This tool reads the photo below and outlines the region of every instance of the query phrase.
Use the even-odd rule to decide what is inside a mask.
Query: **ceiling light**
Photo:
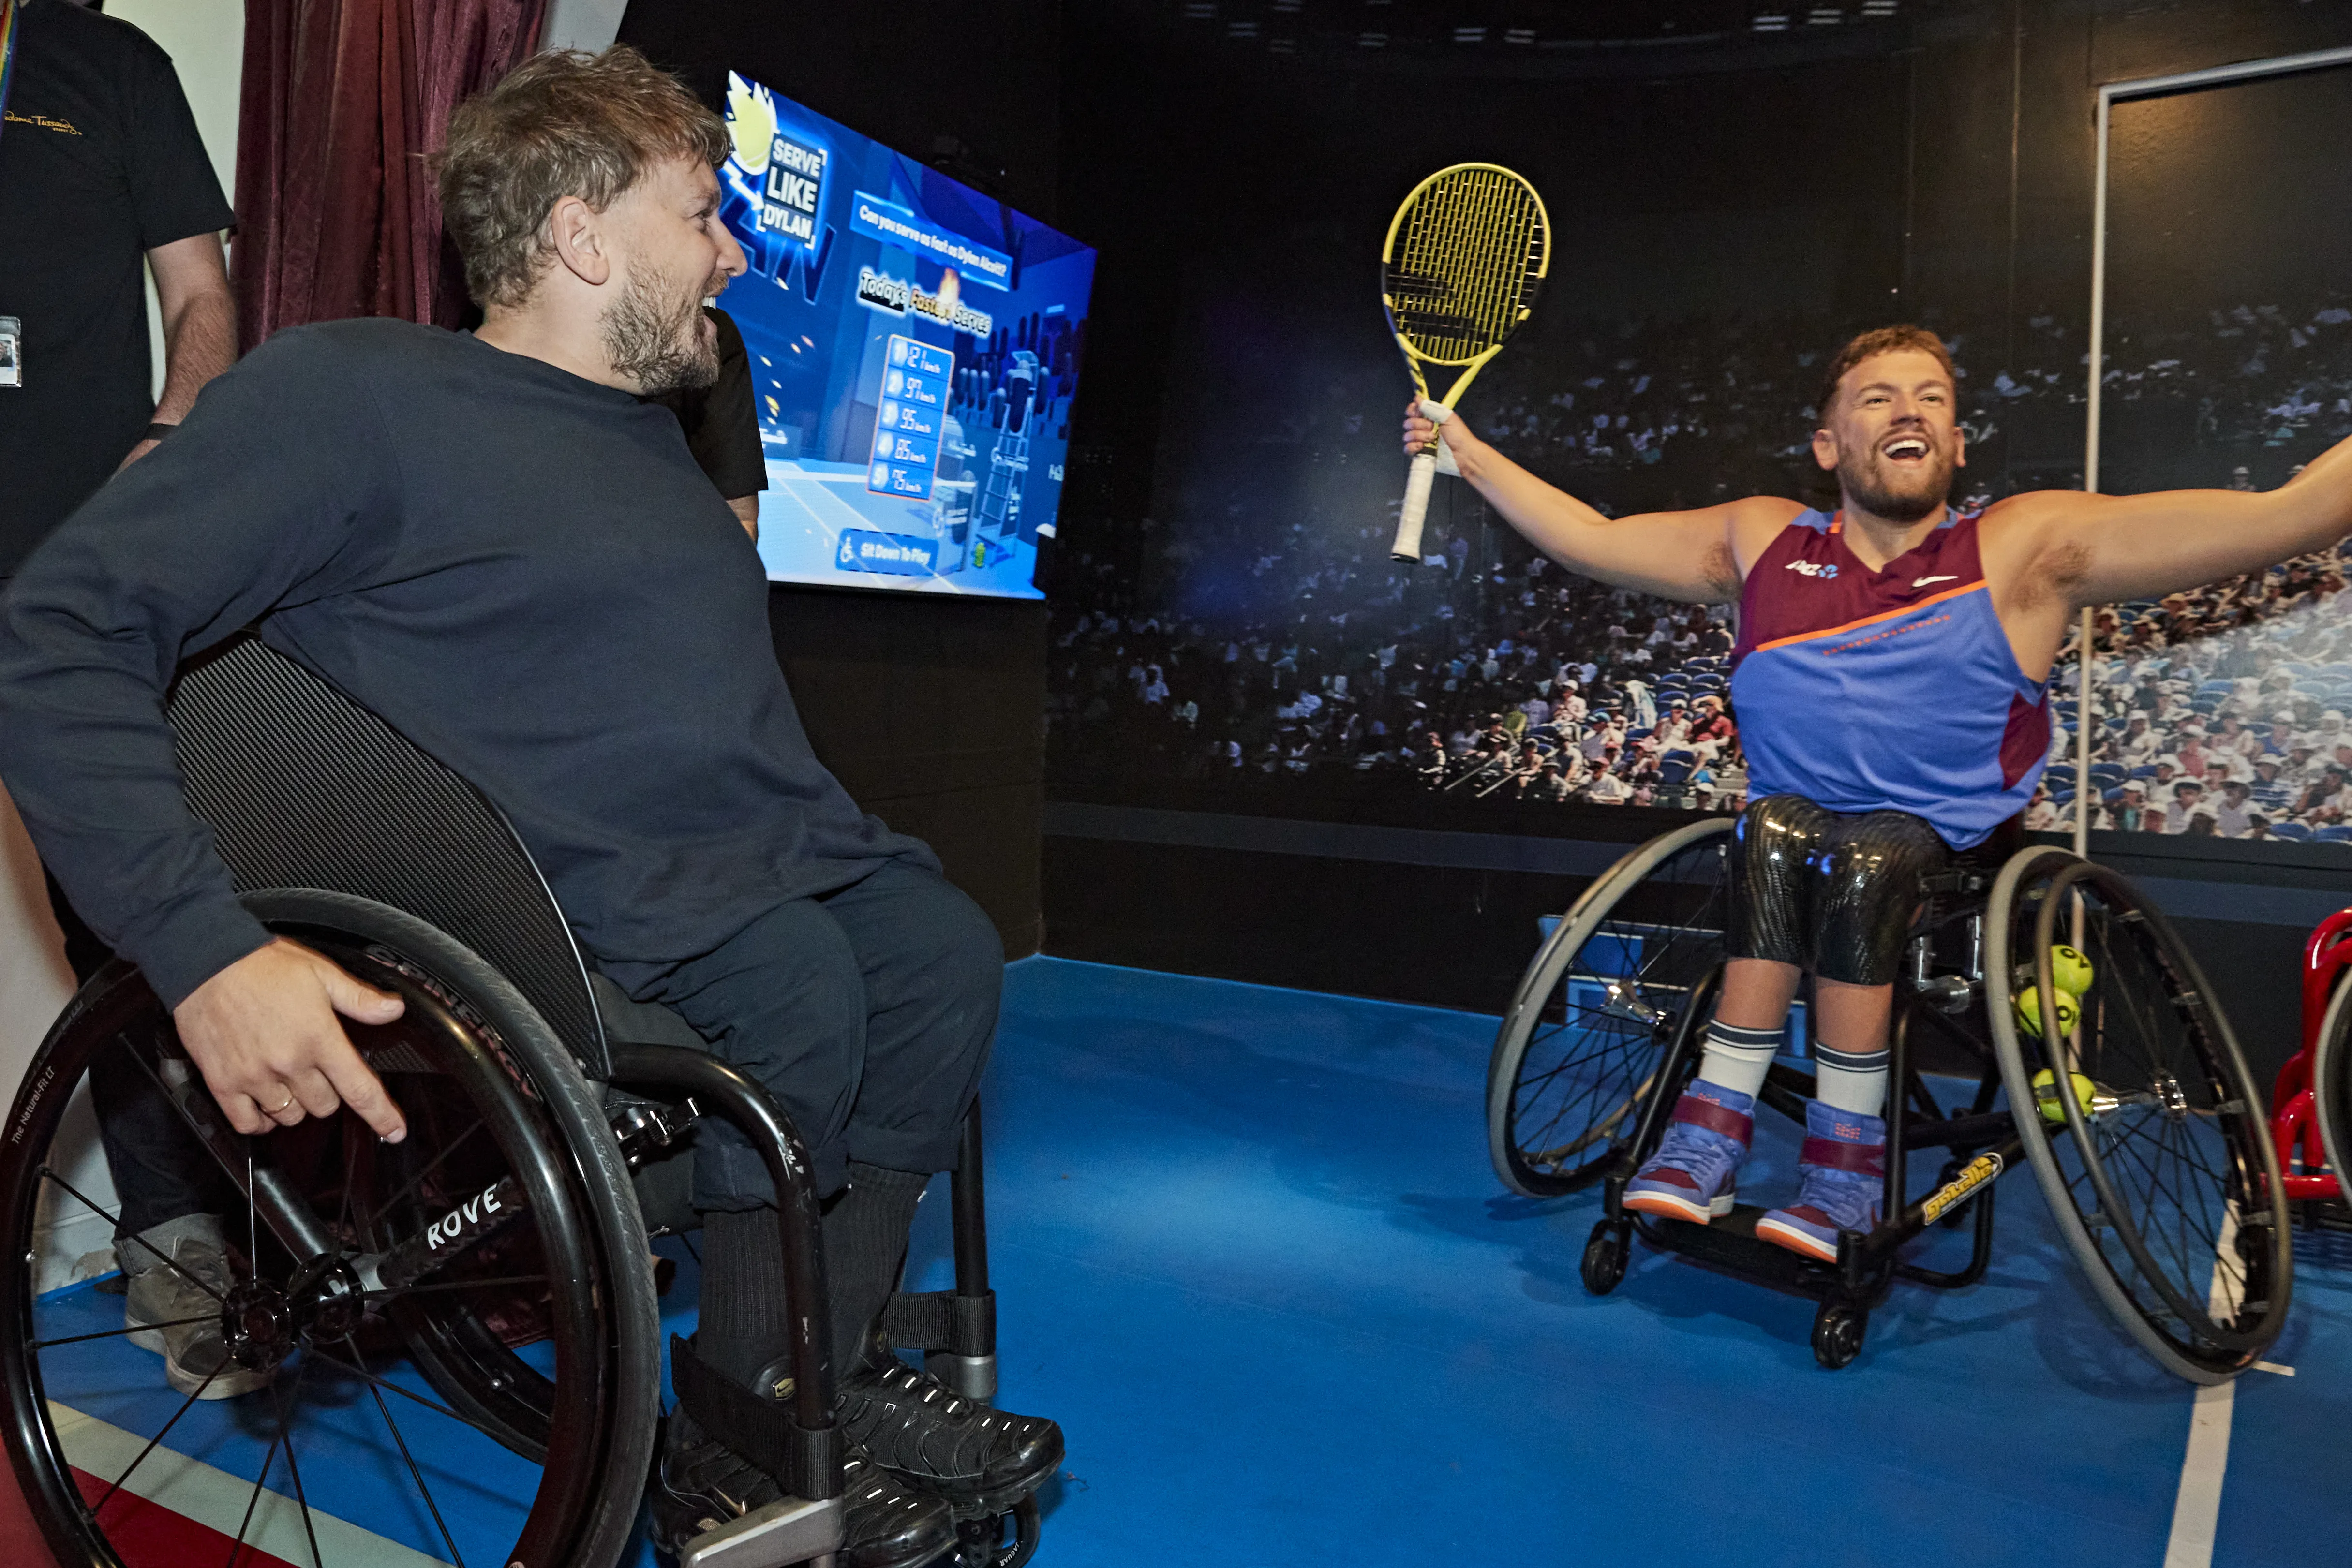
[[[1772,33],[1787,31],[1790,24],[1790,16],[1787,11],[1776,9],[1767,9],[1756,13],[1752,19],[1752,29],[1759,33]]]

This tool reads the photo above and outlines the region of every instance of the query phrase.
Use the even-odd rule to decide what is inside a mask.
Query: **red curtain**
[[[239,220],[233,267],[243,347],[251,348],[285,325],[380,314],[454,328],[467,306],[461,272],[442,244],[440,216],[424,159],[439,146],[455,103],[498,80],[535,46],[548,0],[247,0],[236,202]]]

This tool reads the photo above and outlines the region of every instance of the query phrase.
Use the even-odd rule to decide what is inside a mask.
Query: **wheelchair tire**
[[[2311,1082],[2315,1110],[2327,1162],[2346,1197],[2352,1197],[2352,1166],[2346,1165],[2346,1155],[2352,1152],[2352,985],[2339,981],[2331,997],[2315,1040],[2311,1068]]]
[[[1727,867],[1723,852],[1735,819],[1715,818],[1695,822],[1638,846],[1590,885],[1538,950],[1505,1013],[1490,1063],[1486,1101],[1490,1160],[1498,1177],[1510,1190],[1539,1199],[1572,1192],[1599,1180],[1621,1149],[1685,1002],[1724,956]],[[1633,1016],[1605,1011],[1591,1003],[1611,981],[1627,985]]]
[[[2005,864],[1990,896],[1985,986],[1990,1022],[2011,1113],[2061,1235],[2114,1318],[2162,1366],[2194,1384],[2221,1383],[2250,1368],[2278,1334],[2292,1298],[2291,1235],[2284,1192],[2258,1087],[2194,960],[2163,916],[2118,873],[2049,846],[2023,851]],[[2094,979],[2064,1052],[2053,1053],[2038,1033],[2021,1027],[2012,1002],[2025,983],[2054,995],[2050,947],[2063,940],[2092,959]],[[2037,1102],[2033,1077],[2045,1071],[2064,1121],[2053,1125]],[[2095,1084],[2092,1105],[2081,1103],[2076,1074]],[[2058,1054],[2068,1055],[2071,1071],[2055,1071]],[[2079,902],[2083,932],[2073,930]]]
[[[223,1146],[254,1148],[345,1260],[404,1241],[415,1272],[385,1271],[373,1291],[344,1263],[301,1260],[246,1208],[223,1215],[234,1288],[222,1322],[267,1324],[259,1390],[214,1406],[164,1388],[163,1362],[120,1350],[121,1309],[86,1281],[37,1294],[33,1267],[0,1291],[0,1383],[10,1456],[27,1501],[58,1562],[163,1568],[180,1550],[142,1532],[156,1513],[141,1496],[217,1529],[294,1529],[297,1558],[362,1560],[372,1531],[389,1528],[431,1555],[546,1568],[609,1568],[634,1539],[659,1410],[659,1326],[646,1241],[626,1169],[594,1094],[555,1034],[510,985],[446,934],[383,904],[312,889],[247,894],[254,914],[409,1004],[395,1024],[349,1030],[410,1116],[404,1145],[381,1146],[351,1113]],[[46,1243],[40,1227],[77,1204],[111,1237],[112,1217],[51,1169],[49,1155],[87,1072],[179,1071],[170,1016],[133,968],[119,962],[83,988],[33,1059],[0,1151],[0,1219],[15,1256],[32,1262]],[[361,1517],[341,1525],[316,1520],[297,1467],[301,1448],[336,1448],[339,1476],[372,1469],[415,1490],[366,1497],[345,1488],[320,1506]],[[245,1524],[213,1518],[169,1490],[193,1472],[243,1499]],[[520,1204],[492,1227],[484,1179]],[[469,1197],[482,1223],[459,1234],[456,1219]],[[460,1490],[476,1500],[464,1514],[441,1505]],[[352,1464],[352,1448],[371,1440],[377,1458]],[[348,1282],[332,1297],[317,1281],[338,1274]],[[484,1510],[485,1488],[505,1507]]]

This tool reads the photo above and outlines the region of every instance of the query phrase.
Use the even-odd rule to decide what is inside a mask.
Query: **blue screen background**
[[[1060,500],[1097,252],[1034,219],[739,76],[730,76],[727,117],[735,152],[719,168],[723,215],[751,265],[719,298],[747,342],[771,485],[760,498],[760,552],[772,580],[1033,598],[1038,532],[1051,532]]]

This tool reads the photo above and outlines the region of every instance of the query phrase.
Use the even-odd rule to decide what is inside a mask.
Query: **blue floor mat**
[[[1517,1562],[1810,1568],[2164,1563],[2195,1392],[2154,1368],[2105,1317],[2063,1251],[2028,1174],[2000,1184],[2000,1243],[1987,1280],[1958,1293],[1897,1286],[1852,1368],[1823,1373],[1809,1352],[1810,1305],[1642,1249],[1614,1295],[1588,1297],[1576,1271],[1597,1198],[1536,1203],[1505,1195],[1486,1165],[1481,1105],[1493,1019],[1039,958],[1013,967],[986,1096],[993,1281],[1000,1294],[1003,1405],[1061,1420],[1069,1458],[1047,1491],[1043,1568]],[[2333,1479],[2352,1418],[2352,1237],[2298,1235],[2297,1308],[2271,1359],[2295,1372],[2240,1381],[2215,1564],[2306,1568],[2352,1535],[2352,1504]],[[445,1556],[362,1385],[318,1373],[335,1409],[299,1456],[311,1500],[386,1538]],[[461,1544],[510,1531],[531,1469],[486,1439],[442,1426],[422,1464]],[[155,1359],[113,1340],[74,1362],[77,1382],[51,1396],[147,1434],[179,1404],[154,1383]],[[236,1475],[256,1475],[273,1429],[251,1398],[192,1411],[171,1442]],[[950,1279],[945,1182],[918,1218],[909,1285],[941,1289]],[[1744,1187],[1768,1200],[1790,1180],[1797,1134],[1769,1117]],[[120,1300],[77,1287],[45,1306],[45,1333],[119,1323]],[[669,1329],[690,1331],[696,1270],[683,1242],[662,1243],[684,1266],[664,1305]],[[1968,1239],[1947,1233],[1924,1260],[1958,1268]]]

